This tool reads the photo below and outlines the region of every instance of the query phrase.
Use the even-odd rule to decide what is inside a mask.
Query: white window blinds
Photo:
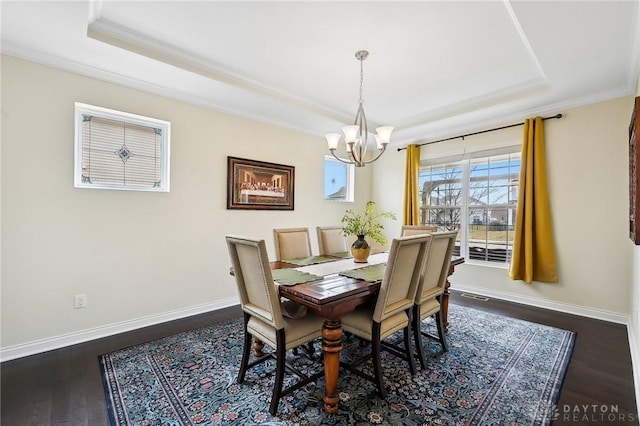
[[[76,187],[154,191],[169,191],[168,156],[170,124],[167,122],[87,105],[76,104],[77,133],[76,138]]]

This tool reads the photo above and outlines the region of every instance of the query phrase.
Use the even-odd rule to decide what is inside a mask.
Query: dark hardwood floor
[[[1,363],[1,424],[5,426],[48,425],[108,425],[108,421],[98,361],[98,355],[228,319],[240,315],[240,309],[235,307],[170,322],[44,353]],[[553,425],[638,425],[631,361],[626,326],[497,300],[480,301],[461,296],[459,292],[452,292],[451,302],[504,315],[575,331],[577,335],[575,347],[561,393],[558,407],[560,415]]]

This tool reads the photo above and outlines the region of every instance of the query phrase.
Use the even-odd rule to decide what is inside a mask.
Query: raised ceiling
[[[355,52],[364,48],[371,53],[364,63],[364,105],[370,128],[384,124],[396,127],[391,144],[398,146],[520,121],[527,116],[553,114],[578,106],[634,93],[640,67],[639,1],[504,1],[344,2],[293,2],[141,1],[1,2],[2,53],[139,89],[317,135],[321,144],[323,134],[352,123],[357,106],[360,71]]]

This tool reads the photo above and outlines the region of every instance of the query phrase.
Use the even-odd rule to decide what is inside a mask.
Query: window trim
[[[82,188],[151,192],[170,192],[170,150],[171,122],[120,111],[77,102],[75,102],[74,151],[74,187]],[[160,179],[161,184],[157,187],[151,187],[132,184],[125,186],[103,183],[91,183],[83,182],[82,175],[83,149],[83,115],[108,119],[141,126],[161,129],[160,142]]]

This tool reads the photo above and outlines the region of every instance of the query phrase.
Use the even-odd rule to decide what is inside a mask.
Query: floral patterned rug
[[[334,415],[322,412],[323,378],[282,398],[275,418],[268,413],[275,363],[268,361],[248,371],[244,383],[238,385],[235,380],[240,362],[243,337],[241,319],[198,329],[102,355],[100,361],[111,425],[207,425],[211,424],[316,425],[548,425],[557,413],[555,406],[574,345],[575,333],[451,304],[449,313],[448,352],[439,355],[439,345],[425,338],[430,352],[427,368],[412,377],[405,362],[386,352],[383,356],[383,369],[388,396],[385,401],[379,398],[373,384],[343,369],[339,372],[340,408]],[[288,351],[291,362],[305,373],[322,368],[319,357],[311,361],[301,349],[299,357]],[[343,361],[356,358],[370,349],[354,338],[346,338],[342,355]],[[436,330],[433,322],[425,321],[422,327],[432,333]],[[294,382],[296,378],[286,374],[285,385]],[[318,341],[315,353],[321,353]]]

